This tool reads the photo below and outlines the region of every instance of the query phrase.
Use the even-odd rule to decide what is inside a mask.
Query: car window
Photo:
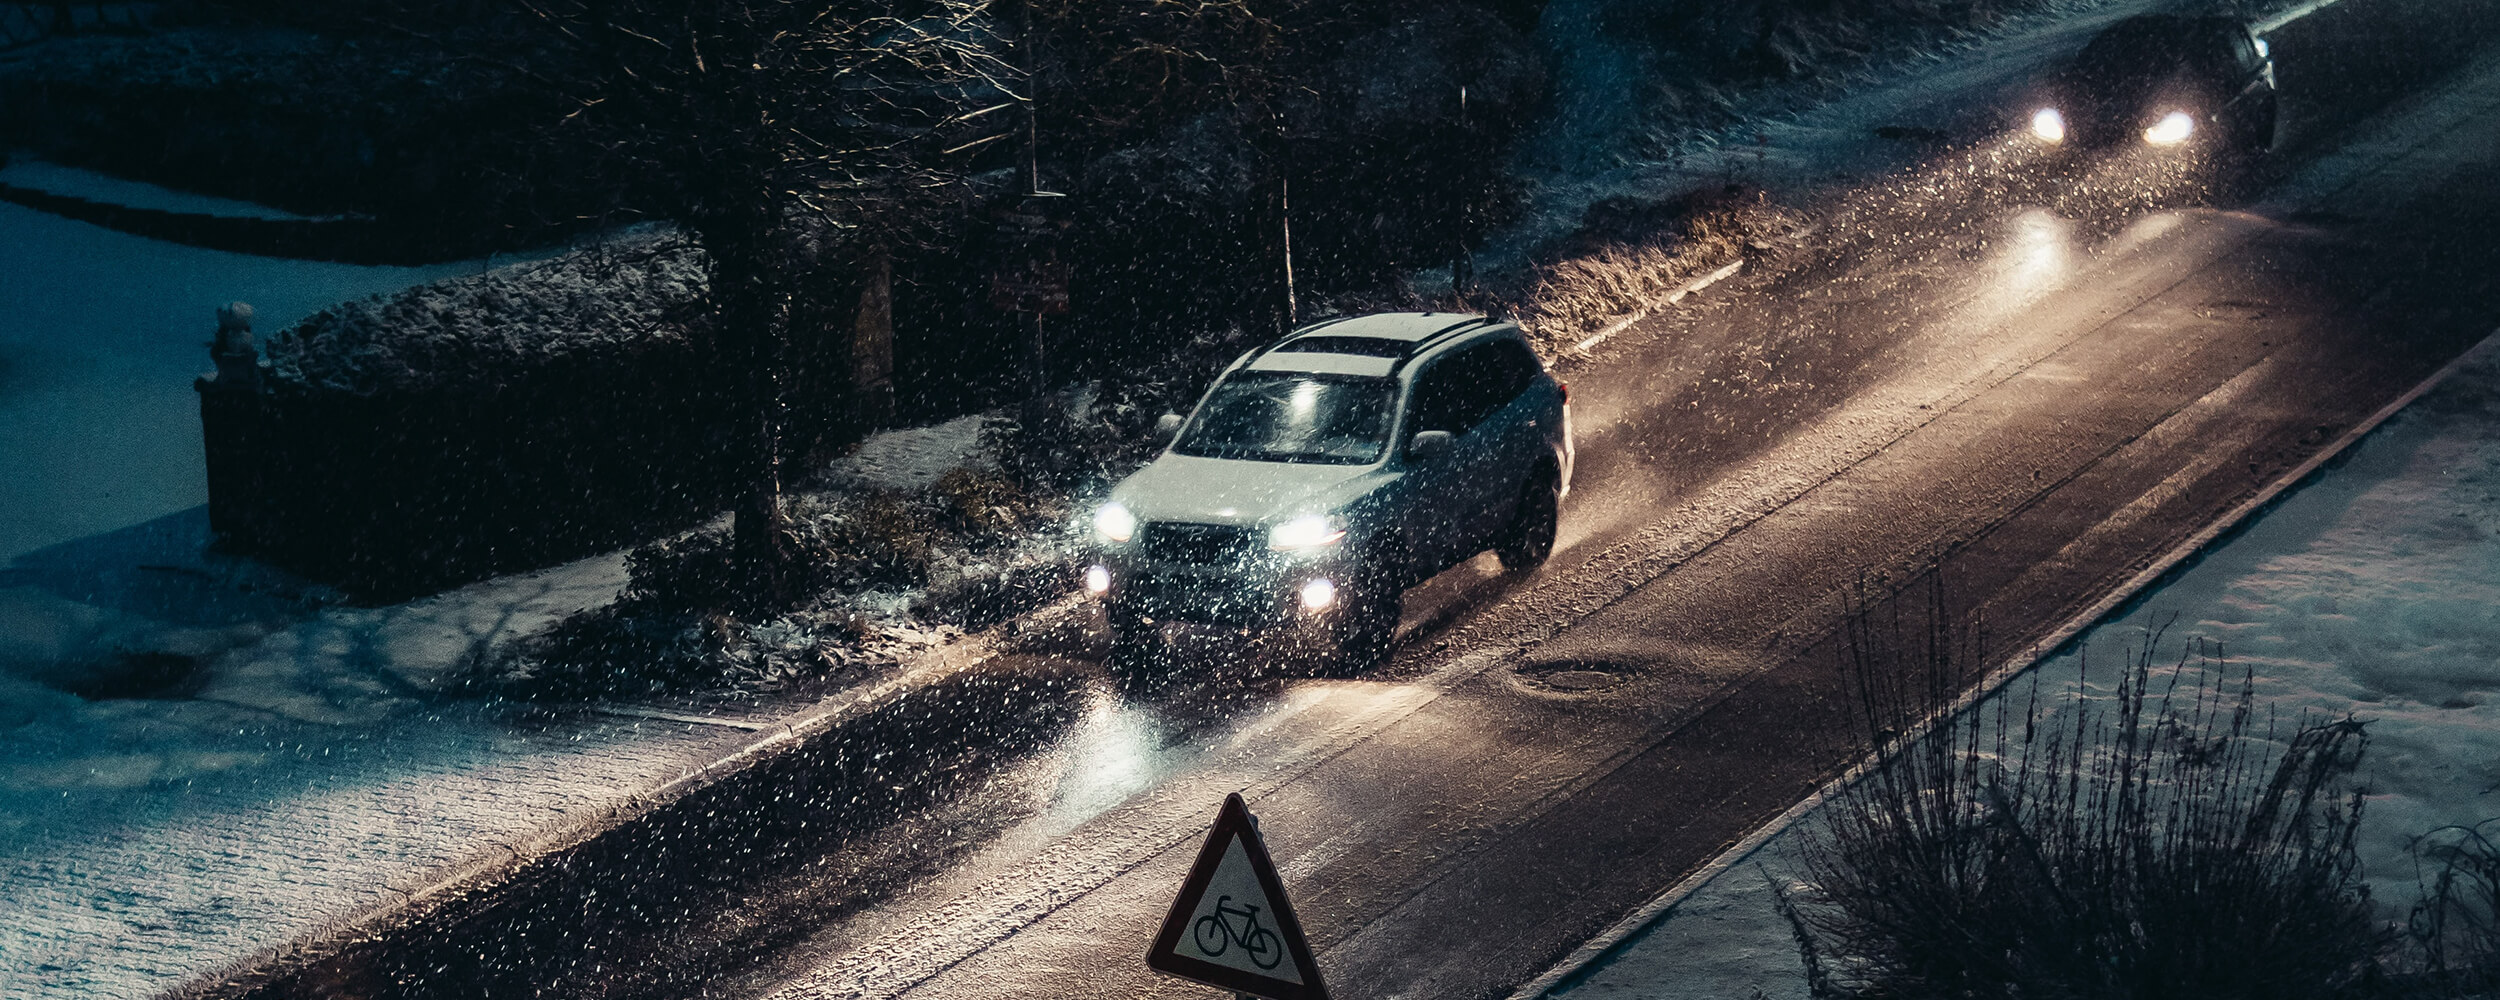
[[[1409,342],[1378,337],[1356,336],[1307,336],[1286,343],[1275,349],[1277,353],[1334,353],[1381,358],[1401,358],[1413,345]]]
[[[2251,72],[2260,66],[2261,62],[2254,49],[2252,36],[2245,30],[2235,28],[2227,32],[2229,48],[2235,63],[2245,72]]]
[[[1395,382],[1384,378],[1322,375],[1287,372],[1238,372],[1221,382],[1195,414],[1173,448],[1180,454],[1199,457],[1320,464],[1367,464],[1380,458],[1389,438],[1395,403]]]
[[[2181,44],[2183,27],[2165,18],[2130,18],[2094,37],[2075,58],[2071,67],[2079,83],[2093,89],[2116,90],[2147,86],[2180,70],[2189,58],[2189,46]]]
[[[1499,340],[1489,345],[1489,352],[1495,360],[1495,367],[1500,386],[1496,406],[1505,405],[1529,387],[1543,370],[1543,366],[1523,343],[1511,340]]]
[[[1460,436],[1517,396],[1531,383],[1540,367],[1522,344],[1504,340],[1484,343],[1458,351],[1436,362],[1418,379],[1410,432],[1439,429]]]

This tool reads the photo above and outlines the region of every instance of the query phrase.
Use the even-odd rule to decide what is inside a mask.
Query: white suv
[[[1143,666],[1167,622],[1306,629],[1330,639],[1346,667],[1369,667],[1389,649],[1407,587],[1490,547],[1510,570],[1534,568],[1549,555],[1574,462],[1566,386],[1550,377],[1515,324],[1464,314],[1402,312],[1318,322],[1247,354],[1223,372],[1187,419],[1167,414],[1157,427],[1172,443],[1156,460],[1118,484],[1092,518],[1097,557],[1085,574],[1086,591],[1105,601],[1118,669]]]

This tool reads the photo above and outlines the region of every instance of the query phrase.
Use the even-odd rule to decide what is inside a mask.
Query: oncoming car
[[[1163,625],[1172,622],[1298,632],[1325,640],[1341,666],[1358,669],[1376,662],[1389,648],[1408,586],[1490,548],[1510,570],[1533,568],[1552,551],[1560,503],[1568,492],[1574,456],[1565,386],[1548,374],[1515,324],[1461,313],[1374,314],[1313,324],[1243,356],[1220,375],[1187,419],[1167,413],[1157,427],[1171,441],[1160,457],[1118,484],[1091,519],[1096,557],[1085,573],[1084,588],[1105,603],[1118,669],[1136,668],[1160,645]]]
[[[2124,18],[2098,34],[2033,96],[2027,126],[2034,138],[2051,145],[2101,150],[2131,144],[2168,148],[2199,145],[2242,154],[2262,152],[2273,144],[2278,105],[2273,62],[2266,42],[2244,22],[2230,17],[2150,14]]]

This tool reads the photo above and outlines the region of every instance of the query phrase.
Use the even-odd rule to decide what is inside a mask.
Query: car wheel
[[[1106,665],[1111,674],[1124,685],[1135,685],[1153,677],[1162,651],[1161,631],[1159,627],[1133,611],[1114,603],[1106,608],[1110,637],[1110,650]]]
[[[1370,670],[1385,661],[1393,647],[1395,632],[1403,611],[1403,593],[1407,581],[1406,549],[1394,540],[1381,542],[1364,561],[1356,576],[1354,589],[1329,629],[1329,649],[1320,669],[1335,676],[1349,676]]]
[[[2270,93],[2258,99],[2252,111],[2247,114],[2238,145],[2244,154],[2250,156],[2262,155],[2271,149],[2277,129],[2279,113],[2279,98]]]
[[[1393,647],[1395,631],[1403,610],[1403,592],[1394,588],[1368,589],[1372,591],[1350,604],[1334,628],[1333,658],[1328,665],[1338,676],[1347,676],[1371,670],[1385,661]]]
[[[1530,570],[1540,566],[1551,554],[1556,536],[1559,512],[1559,490],[1557,477],[1548,471],[1530,479],[1515,508],[1514,516],[1495,552],[1505,569],[1515,572]]]

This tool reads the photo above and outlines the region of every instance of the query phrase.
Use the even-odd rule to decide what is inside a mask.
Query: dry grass
[[[2363,802],[2354,775],[2367,741],[2362,725],[2349,719],[2302,726],[2285,735],[2255,711],[2251,671],[2233,677],[2216,650],[2198,643],[2165,670],[2152,661],[2158,633],[2148,636],[2107,703],[2075,695],[2066,719],[2046,723],[2037,689],[2017,716],[2013,697],[1998,697],[1993,718],[1966,711],[1913,742],[1881,750],[1866,778],[1833,800],[1802,856],[1807,889],[1785,901],[1818,997],[2302,998],[2356,996],[2378,988],[2385,936],[2374,923],[2352,848]],[[1849,664],[1871,733],[1903,728],[1918,702],[1903,693],[1948,691],[1960,654],[1934,632],[1910,644],[1882,642],[1860,623]]]
[[[2500,819],[2489,819],[2471,827],[2453,826],[2432,830],[2412,845],[2423,896],[2411,911],[2407,929],[2419,995],[2455,997],[2500,997],[2500,841]]]
[[[1732,187],[1659,201],[1611,200],[1592,207],[1581,229],[1549,262],[1535,268],[1508,309],[1550,358],[1612,323],[1653,308],[1688,281],[1737,260],[1797,227],[1800,217],[1752,189]]]

